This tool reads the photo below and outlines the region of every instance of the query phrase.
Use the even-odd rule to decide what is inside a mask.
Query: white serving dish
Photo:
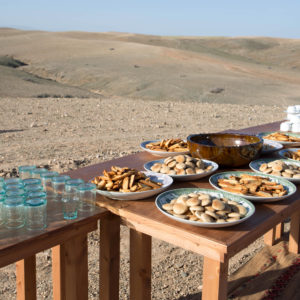
[[[284,146],[292,146],[290,147],[300,146],[300,142],[291,142],[270,140],[273,141],[274,141],[279,143],[283,145]],[[276,133],[274,132],[261,132],[263,133],[260,133],[257,135],[264,139],[264,141],[267,140],[269,140],[263,137],[272,133]],[[287,132],[282,132],[285,134],[290,136],[294,136],[295,137],[300,138],[300,134],[293,133]]]
[[[274,158],[267,158],[265,159],[260,159],[250,162],[249,167],[255,172],[261,174],[267,174],[260,171],[259,170],[260,166],[265,163],[268,163],[279,159]],[[300,161],[294,161],[286,159],[280,159],[282,161],[286,164],[289,165],[297,165],[299,168],[300,166]],[[281,176],[277,176],[273,175],[273,176],[285,179],[292,182],[296,184],[298,184],[300,183],[300,179],[294,178],[290,178]]]
[[[184,154],[189,154],[189,152],[188,150],[183,152],[176,152],[158,151],[151,150],[147,148],[146,149],[146,145],[150,143],[156,142],[159,140],[153,140],[151,141],[146,141],[141,143],[140,146],[143,150],[148,152],[155,156],[166,157],[179,155]]]
[[[295,193],[297,189],[295,185],[291,182],[287,180],[280,177],[273,176],[266,174],[257,174],[258,176],[266,178],[279,184],[282,184],[285,189],[287,190],[287,194],[283,196],[279,197],[263,197],[247,195],[237,194],[239,193],[227,192],[234,195],[238,195],[251,201],[258,202],[273,202],[282,200],[290,196]],[[215,188],[220,191],[224,191],[218,184],[218,179],[227,178],[231,176],[240,176],[241,174],[256,175],[255,173],[251,172],[227,171],[229,172],[224,172],[215,174],[210,177],[209,180],[210,184]]]
[[[206,166],[211,165],[213,168],[210,170],[209,171],[198,174],[184,175],[171,175],[167,174],[175,180],[180,181],[191,181],[199,179],[210,175],[215,172],[218,168],[218,164],[212,161],[208,160],[202,159]],[[148,162],[145,164],[144,165],[145,170],[153,172],[151,169],[152,166],[156,163],[163,163],[164,161],[164,159],[159,159],[161,160],[156,160]],[[161,173],[156,173],[159,174],[163,174]]]
[[[147,198],[158,194],[166,190],[173,182],[173,178],[167,175],[151,172],[143,172],[146,176],[150,177],[150,179],[156,182],[160,182],[163,183],[163,184],[161,188],[146,191],[138,192],[129,192],[127,193],[111,191],[101,190],[97,189],[96,191],[97,193],[112,199],[119,200],[139,200]]]
[[[262,154],[269,154],[274,152],[277,151],[281,150],[283,147],[283,145],[275,141],[271,140],[264,139],[263,147],[262,150]],[[266,147],[270,146],[269,147],[269,148]]]
[[[300,148],[287,148],[280,150],[278,153],[279,156],[287,160],[294,162],[298,162],[300,161],[296,160],[289,158],[284,155],[287,152],[296,152],[300,150]]]
[[[156,206],[163,214],[172,219],[186,224],[202,227],[215,228],[219,228],[233,226],[241,223],[245,221],[253,215],[255,211],[254,205],[249,201],[239,196],[230,194],[226,192],[222,191],[218,191],[210,189],[190,188],[182,188],[180,189],[176,189],[167,191],[161,194],[156,198],[155,202]],[[235,201],[242,205],[247,209],[247,213],[245,217],[239,220],[231,222],[214,223],[193,221],[185,219],[180,218],[172,215],[166,211],[162,208],[163,204],[170,203],[171,200],[180,196],[180,195],[192,193],[199,193],[197,192],[208,194],[214,197],[219,198],[226,198],[230,200]]]

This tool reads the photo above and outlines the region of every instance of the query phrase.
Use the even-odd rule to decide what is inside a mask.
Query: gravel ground
[[[284,119],[286,107],[249,105],[218,104],[164,101],[164,102],[136,100],[118,98],[104,99],[50,99],[0,98],[0,137],[1,141],[0,156],[0,176],[8,177],[16,175],[16,166],[26,164],[34,164],[61,172],[122,156],[139,151],[139,145],[143,140],[173,137],[185,137],[191,133],[214,132],[226,129],[238,129]],[[202,286],[202,257],[161,241],[153,239],[152,299],[198,299]],[[37,254],[38,299],[52,299],[51,288],[51,254],[48,250]],[[89,274],[90,278],[89,299],[97,299],[99,294],[98,283],[99,279],[98,275],[99,239],[98,232],[94,232],[89,235]],[[129,299],[128,287],[129,269],[128,229],[121,227],[121,258],[120,299]],[[0,299],[15,299],[15,265],[10,265],[0,270]],[[262,240],[260,239],[238,254],[230,260],[229,274],[233,272],[252,257],[262,246]]]

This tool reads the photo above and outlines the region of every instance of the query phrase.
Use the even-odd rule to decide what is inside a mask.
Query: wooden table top
[[[78,218],[71,220],[64,220],[63,217],[61,204],[54,202],[48,201],[47,206],[47,227],[43,230],[30,231],[25,228],[13,229],[7,229],[2,226],[0,228],[0,267],[1,267],[25,257],[46,249],[56,245],[72,237],[80,232],[81,228],[89,226],[89,224],[95,223],[108,212],[104,209],[96,206],[94,212],[78,212]],[[94,226],[90,226],[93,231]]]
[[[221,252],[230,256],[242,249],[288,217],[295,211],[300,209],[300,192],[298,191],[294,195],[282,201],[270,203],[254,203],[256,208],[256,212],[251,218],[244,222],[235,226],[215,229],[198,227],[181,223],[171,219],[161,213],[156,207],[154,203],[155,197],[137,201],[121,201],[109,199],[97,194],[97,201],[99,205],[122,217],[124,223],[128,226],[147,234],[172,242],[172,236],[182,237],[182,245],[192,243],[197,246],[205,245],[213,252],[207,254],[217,258]],[[138,169],[143,171],[143,164],[148,161],[157,159],[158,158],[146,152],[139,152],[139,153],[116,159],[69,172],[68,174],[74,178],[81,178],[85,180],[89,180],[102,173],[104,169],[109,170],[112,165],[125,166]],[[208,177],[199,180],[188,182],[174,182],[169,189],[187,187],[212,188],[208,181]],[[264,131],[273,131],[278,129],[280,122],[238,130],[239,132],[256,133]],[[250,170],[247,166],[238,170]]]

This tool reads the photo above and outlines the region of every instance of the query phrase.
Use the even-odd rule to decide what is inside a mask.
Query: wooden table
[[[17,282],[17,300],[36,300],[36,261],[35,254],[52,247],[52,266],[53,288],[53,299],[58,300],[88,300],[88,271],[87,248],[87,233],[98,229],[98,220],[104,217],[108,214],[107,210],[97,207],[94,212],[80,212],[78,218],[73,220],[63,220],[62,207],[55,202],[48,201],[47,210],[47,220],[48,226],[44,230],[38,231],[29,231],[24,228],[11,230],[0,227],[0,268],[12,263],[16,262]]]
[[[99,206],[107,208],[112,213],[101,220],[100,231],[101,235],[100,276],[101,300],[111,300],[118,299],[119,271],[119,262],[120,222],[130,228],[130,300],[146,300],[151,298],[151,236],[160,239],[204,256],[203,284],[202,299],[208,300],[221,299],[227,299],[228,259],[263,235],[267,244],[273,244],[281,228],[279,224],[289,217],[291,218],[291,224],[289,246],[290,252],[299,253],[300,195],[299,189],[292,197],[279,202],[260,204],[255,203],[256,211],[254,215],[245,222],[235,226],[219,229],[203,228],[184,224],[171,219],[159,212],[155,206],[154,197],[141,201],[123,201],[111,200],[102,196],[98,195],[97,200]],[[80,169],[69,173],[72,177],[76,177],[88,180],[102,173],[104,169],[109,169],[112,165],[133,167],[141,170],[145,162],[157,158],[145,152],[136,154]],[[170,188],[191,187],[211,188],[208,182],[208,178],[191,182],[175,182]],[[253,133],[278,129],[279,123],[275,123],[241,130],[239,131]],[[109,278],[104,274],[110,273]],[[248,171],[248,166],[243,169]]]

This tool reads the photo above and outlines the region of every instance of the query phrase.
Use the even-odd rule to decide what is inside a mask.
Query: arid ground
[[[300,41],[294,40],[259,38],[212,38],[158,37],[113,33],[92,33],[72,32],[68,33],[30,32],[0,28],[0,176],[9,177],[15,175],[15,167],[24,164],[34,164],[62,172],[140,151],[139,144],[148,139],[175,137],[185,137],[191,133],[214,132],[229,129],[237,129],[284,119],[287,105],[300,103]],[[202,278],[202,257],[160,241],[153,240],[153,299],[197,299],[201,290]],[[38,299],[51,299],[51,252],[47,250],[37,255],[38,275]],[[90,299],[98,299],[98,233],[94,232],[89,236]],[[121,282],[120,299],[129,299],[128,288],[129,265],[128,248],[128,230],[122,227],[121,260]],[[15,285],[14,264],[0,270],[0,299],[15,299]],[[262,247],[262,240],[258,241],[231,259],[230,273],[235,271]]]
[[[294,39],[264,38],[180,37],[166,37],[119,33],[56,32],[29,31],[1,28],[0,33],[0,95],[18,97],[63,97],[119,96],[131,99],[192,101],[204,103],[218,103],[284,105],[292,104],[300,100],[300,40]]]

